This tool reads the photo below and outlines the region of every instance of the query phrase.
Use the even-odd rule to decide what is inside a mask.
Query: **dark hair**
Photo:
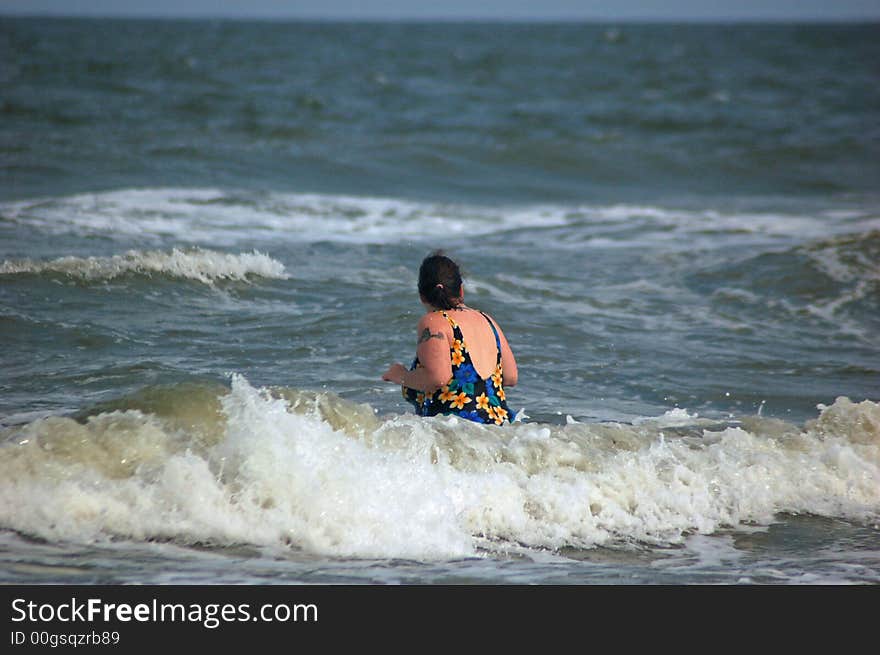
[[[460,304],[462,280],[460,270],[457,264],[440,251],[436,251],[424,259],[419,270],[418,290],[420,294],[428,303],[440,309],[452,309]]]

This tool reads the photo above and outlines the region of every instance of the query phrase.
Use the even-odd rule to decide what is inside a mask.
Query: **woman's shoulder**
[[[496,327],[499,327],[497,322],[493,316],[487,312],[479,309],[473,308],[468,308],[470,309],[475,321],[485,321],[487,320],[491,323]]]
[[[449,321],[442,310],[435,311],[430,311],[424,314],[420,319],[418,323],[418,329],[430,328],[435,330],[439,328],[443,329],[451,327]]]

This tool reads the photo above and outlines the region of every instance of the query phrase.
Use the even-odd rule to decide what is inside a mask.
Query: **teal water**
[[[880,105],[878,25],[376,24],[0,19],[0,523],[7,582],[241,581],[623,583],[877,582],[877,520],[880,503]],[[499,319],[519,359],[520,384],[508,395],[529,418],[505,431],[484,433],[469,425],[414,419],[397,390],[377,379],[389,362],[411,358],[420,307],[414,285],[419,262],[433,248],[443,248],[463,263],[467,301]]]
[[[875,195],[878,176],[878,25],[548,25],[362,24],[31,20],[3,18],[2,23],[4,196],[28,197],[128,187],[206,186],[460,200],[515,201],[681,202],[691,197],[702,209],[704,197],[779,199]]]

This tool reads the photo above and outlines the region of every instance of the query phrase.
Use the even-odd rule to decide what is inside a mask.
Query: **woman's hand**
[[[404,377],[408,369],[399,363],[393,363],[382,376],[382,380],[403,385]]]

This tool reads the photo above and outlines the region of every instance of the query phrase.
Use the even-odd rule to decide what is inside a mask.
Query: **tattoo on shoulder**
[[[429,329],[425,328],[421,334],[419,338],[418,343],[420,344],[427,341],[432,338],[441,339],[444,337],[442,332],[435,333],[431,333]]]

